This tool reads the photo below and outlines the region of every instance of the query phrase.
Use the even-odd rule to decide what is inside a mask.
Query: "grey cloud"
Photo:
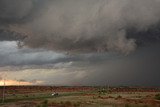
[[[146,38],[145,35],[141,35],[141,32],[146,32],[153,26],[159,24],[160,16],[160,10],[159,6],[160,2],[159,0],[106,0],[94,0],[90,1],[83,0],[79,1],[71,0],[66,1],[64,0],[59,1],[55,0],[52,1],[48,0],[43,1],[31,0],[23,2],[19,0],[15,1],[23,5],[15,8],[16,5],[10,6],[10,2],[6,1],[7,2],[1,1],[6,4],[2,7],[10,8],[1,15],[0,21],[5,22],[2,19],[7,19],[7,16],[11,21],[16,22],[13,24],[9,23],[9,27],[6,28],[18,34],[16,35],[27,35],[27,38],[24,39],[24,44],[32,48],[45,48],[53,50],[67,51],[72,53],[77,52],[99,52],[116,51],[128,54],[136,49],[137,45],[139,46],[136,41],[145,42],[139,38],[143,37]],[[139,36],[132,35],[127,31],[130,29],[134,29],[134,32],[138,32]],[[13,13],[15,12],[17,13],[8,17],[9,13]],[[17,23],[25,19],[25,23]],[[18,21],[13,21],[14,17],[18,19]],[[156,37],[154,35],[155,40],[157,38],[157,34]],[[25,4],[28,4],[23,7],[21,7]],[[16,11],[18,7],[19,11]],[[1,27],[5,27],[2,24]]]
[[[0,3],[0,15],[1,13],[0,18],[0,23],[8,24],[9,23],[17,22],[17,21],[22,19],[28,15],[31,10],[33,5],[32,6],[32,1],[30,0],[24,1],[26,0],[16,0],[12,1],[8,0],[1,0]]]
[[[105,55],[105,57],[102,55],[94,55],[88,56],[93,59],[91,60],[82,60],[70,62],[63,63],[59,63],[55,64],[55,67],[48,69],[43,68],[35,69],[22,70],[23,72],[20,72],[18,72],[18,73],[22,79],[24,71],[25,73],[30,75],[29,79],[33,79],[42,80],[44,84],[57,85],[57,84],[64,85],[109,85],[127,85],[132,86],[130,85],[136,86],[134,85],[143,86],[159,86],[159,72],[160,68],[159,66],[160,60],[159,53],[160,55],[159,43],[158,45],[154,45],[146,48],[146,47],[139,49],[134,53],[131,54],[127,56],[123,56]],[[28,76],[24,78],[28,80]],[[106,57],[108,56],[109,58]],[[44,75],[45,72],[45,77]]]
[[[17,66],[30,65],[41,65],[45,64],[54,63],[58,62],[59,59],[61,59],[65,58],[65,55],[63,54],[58,53],[51,51],[46,51],[42,49],[40,50],[41,49],[37,50],[34,50],[26,48],[18,49],[17,47],[17,43],[15,41],[11,42],[7,41],[2,41],[4,42],[0,42],[0,57],[1,61],[0,62],[0,66],[15,66],[13,65]]]
[[[28,35],[23,35],[19,33],[17,33],[13,31],[8,30],[0,29],[0,40],[3,41],[19,41],[24,40],[27,36]]]
[[[105,59],[106,60],[111,60],[113,59],[112,55],[115,58],[120,57],[116,54],[110,53],[97,54],[93,53],[87,54],[76,54],[70,55],[63,53],[58,53],[53,51],[41,49],[33,49],[35,50],[26,47],[20,48],[18,48],[17,43],[16,41],[1,41],[0,44],[0,60],[1,58],[0,65],[1,67],[5,67],[6,69],[11,68],[10,70],[13,70],[13,67],[15,70],[21,69],[36,68],[43,68],[47,69],[56,68],[60,68],[66,66],[65,64],[68,63],[68,64],[74,62],[73,64],[77,62],[85,62],[87,61],[92,62],[96,62],[97,60],[102,61]],[[18,68],[16,69],[16,66],[18,66]],[[12,67],[9,67],[10,66]]]
[[[39,16],[41,12],[39,11],[43,8],[44,11],[45,9],[42,7],[46,5],[46,4],[47,3],[42,0],[16,0],[12,1],[8,0],[1,0],[0,3],[0,20],[1,26],[2,28],[2,24],[6,26],[8,26],[10,24],[18,24],[16,23],[20,24],[23,23],[23,25],[26,21],[30,21]]]
[[[35,81],[43,80],[46,84],[57,81],[61,84],[71,84],[75,82],[90,85],[90,84],[99,85],[111,84],[118,85],[130,85],[134,84],[143,85],[159,85],[159,74],[160,52],[159,48],[160,36],[160,0],[78,0],[26,0],[12,0],[14,1],[6,0],[0,0],[0,59],[0,71],[25,71],[23,72],[10,72],[10,79],[19,76],[19,79],[23,79],[34,83]],[[128,54],[128,56],[117,54],[117,52]],[[16,47],[19,42],[23,47]],[[138,47],[137,51],[134,50]]]
[[[160,65],[159,67],[160,59],[160,55],[159,57],[160,51],[159,44],[158,44],[147,47],[144,47],[140,49],[139,48],[136,52],[124,57],[124,56],[119,57],[115,59],[110,60],[98,61],[99,60],[95,61],[97,63],[92,63],[91,65],[86,64],[88,72],[89,72],[87,77],[85,79],[80,82],[84,84],[103,85],[107,84],[114,85],[126,85],[132,86],[130,85],[145,86],[159,86],[159,81],[160,81],[159,77]]]
[[[160,59],[160,55],[159,57],[160,51],[159,44],[158,44],[147,47],[143,47],[139,48],[136,52],[130,54],[130,55],[126,56],[113,53],[93,54],[85,54],[69,56],[65,56],[65,58],[58,57],[57,59],[62,59],[55,62],[57,63],[51,61],[45,62],[47,64],[37,65],[36,66],[38,59],[34,59],[32,60],[35,65],[24,65],[27,64],[22,61],[22,58],[17,59],[21,61],[21,66],[11,66],[8,71],[9,73],[6,73],[8,77],[14,79],[14,78],[23,79],[32,82],[32,80],[43,81],[42,84],[48,84],[53,85],[57,84],[64,85],[74,85],[78,84],[85,85],[104,85],[108,84],[113,85],[128,85],[151,86],[159,86],[159,74],[160,66],[159,68]],[[23,52],[31,54],[27,56],[32,56],[33,51],[31,51],[23,50]],[[1,67],[1,69],[6,68],[6,70],[0,70],[2,71],[6,71],[7,72],[7,67]],[[44,56],[48,54],[46,54],[38,53],[42,55],[40,56]],[[11,71],[18,71],[16,72],[10,72]],[[48,60],[47,56],[45,59]]]
[[[26,47],[20,48],[18,48],[17,43],[16,41],[1,41],[0,44],[0,58],[1,60],[0,65],[3,69],[3,67],[7,69],[13,70],[13,68],[16,70],[20,69],[37,68],[43,68],[47,69],[56,68],[60,68],[65,66],[67,67],[69,63],[83,61],[92,61],[98,56],[95,54],[88,54],[72,55],[68,55],[64,53],[59,53],[47,50],[41,49],[33,49],[35,50]],[[101,59],[105,59],[103,58],[98,58]],[[105,56],[104,54],[102,57]],[[18,68],[16,67],[17,65],[18,67]],[[68,63],[67,65],[65,64]],[[9,67],[10,66],[12,67]]]

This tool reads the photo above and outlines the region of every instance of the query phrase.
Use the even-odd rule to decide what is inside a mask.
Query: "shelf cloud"
[[[140,38],[146,38],[145,32],[149,30],[152,32],[153,29],[151,29],[153,26],[157,28],[158,24],[160,20],[160,1],[158,0],[101,0],[83,0],[79,1],[71,0],[66,1],[64,0],[59,1],[55,0],[44,0],[46,1],[38,0],[26,0],[28,1],[16,0],[12,1],[6,0],[0,0],[1,7],[0,16],[0,27],[3,33],[4,34],[0,36],[10,35],[11,32],[17,35],[18,40],[22,40],[23,44],[31,48],[44,48],[52,50],[65,51],[73,53],[78,52],[101,52],[114,51],[123,53],[128,54],[133,51],[141,44],[147,42]],[[154,41],[159,40],[159,35],[150,35],[146,37],[147,39],[153,38]],[[8,33],[4,33],[5,32],[10,32]]]
[[[6,73],[8,77],[8,80],[23,80],[35,83],[52,83],[52,81],[58,81],[57,84],[75,84],[74,82],[86,85],[94,84],[95,85],[106,85],[107,83],[118,85],[123,83],[129,85],[158,85],[159,77],[158,77],[160,69],[159,65],[160,61],[160,0],[0,0],[0,74]],[[1,74],[0,76],[0,80],[3,79]]]

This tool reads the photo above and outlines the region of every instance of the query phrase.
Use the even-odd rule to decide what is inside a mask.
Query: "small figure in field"
[[[52,96],[56,96],[60,95],[56,92],[52,93]]]

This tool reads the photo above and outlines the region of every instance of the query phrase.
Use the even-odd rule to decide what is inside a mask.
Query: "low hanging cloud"
[[[13,41],[12,42],[10,41],[2,41],[4,42],[0,42],[0,59],[1,59],[0,63],[0,67],[10,66],[14,66],[35,65],[52,64],[60,62],[64,60],[65,62],[65,55],[63,54],[58,53],[51,51],[46,51],[42,49],[33,50],[28,48],[18,49],[17,46],[17,42]]]
[[[9,79],[14,79],[18,80],[23,79],[32,83],[36,84],[59,85],[112,85],[127,85],[132,86],[130,85],[137,86],[159,86],[159,82],[160,80],[159,76],[160,66],[159,67],[160,59],[160,50],[159,45],[153,45],[155,46],[151,46],[148,48],[144,47],[135,52],[137,54],[131,54],[127,56],[122,55],[118,57],[106,55],[101,55],[101,59],[100,56],[96,55],[93,57],[92,55],[92,60],[81,61],[64,63],[59,63],[55,64],[55,67],[51,69],[40,68],[34,69],[31,68],[18,70],[15,72],[6,71],[7,77]],[[34,80],[37,80],[37,83],[34,83]]]
[[[79,1],[71,0],[60,0],[62,1],[54,0],[26,0],[28,1],[16,0],[12,1],[8,0],[1,0],[0,2],[1,6],[0,11],[0,27],[3,32],[14,32],[15,35],[22,37],[20,40],[24,43],[22,44],[31,48],[42,48],[59,51],[65,51],[73,53],[78,52],[101,52],[114,51],[121,52],[127,54],[135,50],[139,43],[145,43],[144,39],[140,38],[147,38],[147,42],[152,38],[155,40],[159,39],[159,34],[146,36],[144,32],[146,32],[152,28],[153,26],[157,29],[158,24],[160,20],[160,0],[97,0],[83,0]],[[6,39],[2,36],[12,35],[8,33],[3,33],[1,38]]]
[[[72,65],[72,62],[91,61],[93,61],[99,59],[105,59],[107,58],[104,58],[105,54],[100,55],[94,54],[84,54],[74,55],[70,55],[63,53],[59,53],[42,49],[31,49],[26,47],[22,48],[18,48],[17,43],[17,41],[1,41],[0,44],[0,60],[1,58],[0,65],[0,71],[7,70],[7,69],[12,71],[15,70],[33,68],[31,69],[37,68],[50,69],[54,68],[56,69],[68,67],[70,65]],[[111,58],[109,58],[109,54],[106,56],[108,56],[107,59],[113,59]],[[110,56],[112,56],[111,54]]]

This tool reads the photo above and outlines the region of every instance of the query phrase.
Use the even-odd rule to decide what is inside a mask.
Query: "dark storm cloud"
[[[89,62],[100,60],[109,59],[113,59],[108,57],[106,58],[104,58],[105,54],[100,55],[94,54],[88,54],[72,55],[68,55],[64,53],[57,53],[55,52],[42,49],[35,49],[35,50],[27,48],[18,48],[17,46],[17,42],[15,41],[1,41],[0,44],[0,59],[1,59],[0,63],[0,67],[11,66],[17,66],[19,67],[24,66],[24,68],[47,68],[45,69],[54,68],[61,68],[61,66],[56,66],[56,64],[65,65],[65,63],[74,62],[80,62],[91,61]],[[110,56],[112,56],[111,54]]]
[[[44,10],[46,10],[42,7],[46,5],[44,1],[42,0],[12,0],[14,1],[6,0],[1,0],[0,3],[0,40],[8,41],[23,40],[26,38],[27,34],[24,32],[15,31],[14,29],[10,28],[11,25],[22,24],[24,24],[28,22],[33,20],[35,18],[40,16],[42,8]]]
[[[32,68],[25,71],[27,73],[28,71],[30,76],[31,75],[30,79],[32,79],[36,78],[36,79],[44,81],[45,84],[52,84],[71,85],[79,84],[80,85],[127,85],[132,86],[130,85],[149,86],[159,86],[159,75],[160,65],[159,67],[160,59],[160,55],[159,57],[160,51],[159,44],[155,45],[153,45],[148,47],[144,47],[131,54],[127,56],[123,56],[121,55],[119,56],[111,54],[107,54],[103,55],[104,54],[98,54],[85,56],[87,60],[82,60],[82,58],[80,58],[81,60],[74,61],[70,60],[70,62],[60,62],[55,64],[51,69],[47,69],[42,67],[36,70],[37,69],[32,69]],[[43,76],[45,72],[46,77],[43,77]],[[20,72],[21,76],[24,72]]]
[[[0,3],[0,23],[2,24],[6,24],[16,22],[19,20],[23,19],[24,17],[28,15],[31,10],[33,5],[32,6],[32,1],[30,0],[25,1],[23,0],[16,0],[12,1],[8,0],[1,0]]]
[[[89,54],[79,54],[71,55],[67,56],[63,54],[58,54],[50,51],[36,50],[29,49],[27,48],[17,49],[16,42],[0,42],[0,55],[1,63],[0,61],[1,68],[0,66],[0,71],[10,71],[6,74],[9,75],[14,79],[17,76],[21,79],[21,78],[27,80],[27,81],[36,79],[44,81],[45,84],[58,84],[65,85],[63,84],[72,85],[78,83],[84,85],[104,85],[108,84],[113,85],[133,85],[158,86],[159,79],[159,75],[160,65],[159,67],[160,59],[160,45],[158,44],[140,48],[135,52],[127,56],[117,54],[113,53],[107,53],[99,54],[101,53]],[[9,72],[13,70],[15,72]],[[16,73],[17,75],[11,75]],[[46,77],[43,77],[45,73]],[[59,78],[60,75],[63,78]],[[29,77],[25,75],[30,75]]]
[[[157,85],[160,80],[159,80],[160,46],[159,44],[160,40],[160,0],[0,0],[0,71],[25,71],[23,72],[10,72],[13,78],[17,76],[21,79],[24,75],[24,80],[41,80],[46,81],[46,84],[51,82],[52,80],[68,84],[75,82],[90,85],[90,84],[99,85],[111,84],[118,85],[130,85],[134,84],[141,85]],[[120,52],[128,55],[118,54]],[[64,52],[62,53],[55,53],[54,51],[59,52]],[[20,47],[16,47],[18,43]],[[43,77],[45,73],[47,76]],[[137,51],[134,50],[138,47]],[[12,73],[17,75],[13,76]],[[60,75],[63,78],[59,78]]]
[[[3,41],[16,41],[20,40],[19,41],[23,40],[28,36],[26,35],[22,35],[24,34],[17,33],[13,31],[6,30],[2,29],[0,29],[0,40]]]
[[[64,51],[73,52],[95,52],[116,51],[121,52],[127,54],[135,50],[138,45],[144,43],[143,38],[146,38],[150,43],[150,38],[153,38],[157,40],[159,33],[154,36],[150,35],[146,37],[144,32],[148,32],[151,28],[159,23],[160,17],[160,1],[158,0],[102,0],[83,0],[79,1],[71,0],[60,0],[62,1],[55,0],[49,1],[51,0],[26,0],[28,1],[20,0],[16,0],[12,1],[6,0],[1,0],[0,2],[1,6],[0,11],[0,26],[2,30],[6,31],[15,32],[18,36],[27,36],[26,38],[22,37],[24,44],[32,48],[47,48],[47,49]],[[159,28],[155,27],[158,31],[159,32]],[[1,37],[2,40],[6,37]],[[131,33],[135,31],[137,33]],[[6,35],[11,35],[10,33]],[[5,35],[0,34],[2,36]]]
[[[0,23],[7,26],[9,24],[26,23],[24,22],[29,21],[33,20],[33,18],[37,16],[42,12],[40,12],[42,8],[43,8],[44,11],[45,9],[42,7],[46,5],[44,1],[42,0],[14,0],[13,1],[7,0],[1,0],[0,3]]]
[[[60,62],[64,60],[65,63],[65,55],[63,54],[57,53],[50,51],[46,51],[42,49],[37,50],[27,49],[29,48],[18,49],[17,47],[17,43],[14,41],[11,42],[7,41],[2,41],[4,42],[0,42],[0,60],[1,58],[0,65],[1,67],[8,66],[14,66],[35,65],[52,64]]]
[[[147,47],[143,47],[143,48],[137,50],[136,52],[131,54],[127,56],[121,56],[114,58],[106,60],[107,59],[98,59],[93,62],[94,61],[92,61],[88,63],[80,63],[79,65],[83,66],[83,69],[86,70],[86,77],[81,80],[80,81],[81,84],[85,84],[90,85],[90,84],[97,85],[108,85],[106,84],[115,85],[126,85],[132,86],[130,85],[145,86],[159,86],[159,81],[160,81],[159,77],[160,65],[159,67],[160,59],[160,45],[158,44]]]

